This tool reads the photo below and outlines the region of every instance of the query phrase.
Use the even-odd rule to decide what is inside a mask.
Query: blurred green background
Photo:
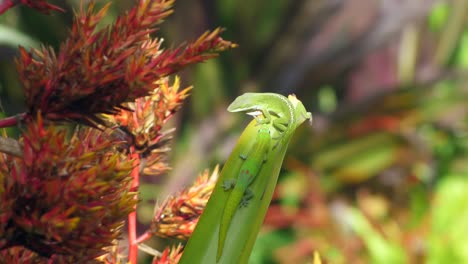
[[[468,103],[468,0],[439,1],[421,0],[323,0],[315,1],[293,0],[260,0],[249,2],[229,0],[206,1],[177,1],[174,6],[175,12],[160,28],[156,35],[164,38],[166,47],[193,40],[206,30],[220,26],[226,28],[223,38],[240,44],[238,48],[180,73],[184,86],[194,85],[192,95],[166,129],[176,128],[169,160],[172,170],[156,179],[146,179],[141,188],[143,202],[138,208],[142,231],[151,218],[155,201],[159,201],[192,183],[198,173],[225,161],[248,119],[244,115],[227,113],[226,106],[237,96],[247,91],[295,94],[313,114],[313,126],[303,125],[297,132],[290,145],[275,196],[251,258],[251,263],[311,263],[313,251],[317,249],[325,263],[468,263]],[[60,42],[65,39],[79,1],[57,1],[51,2],[65,9],[66,13],[54,13],[48,16],[27,8],[17,7],[0,16],[0,94],[4,117],[24,111],[21,87],[12,62],[19,46],[37,47],[42,43],[58,48]],[[104,23],[110,23],[134,4],[133,0],[114,1]],[[109,1],[97,1],[101,5]]]

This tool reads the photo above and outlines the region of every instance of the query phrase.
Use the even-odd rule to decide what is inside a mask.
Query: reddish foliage
[[[203,61],[213,57],[219,52],[235,46],[230,42],[225,41],[219,37],[220,29],[205,33],[193,43],[163,51],[160,40],[151,38],[150,34],[156,30],[155,26],[172,13],[171,7],[174,1],[161,0],[157,1],[142,1],[125,15],[119,17],[113,25],[100,30],[95,29],[106,13],[109,5],[94,13],[94,4],[90,4],[87,10],[82,9],[77,15],[69,37],[56,54],[54,50],[46,47],[28,52],[21,48],[21,57],[16,62],[24,86],[27,105],[32,116],[40,110],[45,118],[53,120],[77,120],[91,125],[102,124],[102,119],[97,114],[116,114],[124,108],[123,103],[131,102],[140,97],[147,96],[159,86],[158,80],[180,70],[187,65]]]
[[[105,116],[106,121],[120,128],[122,132],[126,133],[125,135],[130,146],[134,147],[134,151],[138,153],[143,165],[140,173],[151,176],[158,175],[164,172],[168,169],[165,162],[161,159],[163,153],[169,150],[165,145],[169,138],[169,132],[161,133],[161,129],[166,122],[179,108],[184,99],[186,98],[191,87],[179,91],[179,78],[175,79],[174,83],[170,84],[168,78],[164,78],[157,83],[158,87],[148,96],[136,99],[134,103],[128,103],[124,105],[125,109],[122,109],[117,115]]]
[[[152,264],[167,264],[178,263],[181,257],[182,253],[182,247],[180,244],[179,246],[165,249],[160,257],[155,257],[153,260]]]
[[[108,134],[92,129],[85,129],[76,133],[71,139],[67,141],[65,131],[51,127],[45,128],[40,118],[28,125],[24,138],[24,159],[2,156],[0,176],[2,186],[0,210],[2,214],[0,220],[0,248],[8,248],[14,246],[22,246],[31,250],[42,256],[49,257],[64,255],[75,260],[91,260],[105,253],[103,248],[112,244],[120,235],[123,221],[134,205],[133,194],[128,191],[130,179],[131,161],[127,161],[114,148],[116,142],[108,141]]]
[[[105,15],[109,5],[96,12],[92,2],[86,10],[83,6],[77,14],[68,39],[55,51],[49,47],[27,51],[20,47],[20,56],[16,62],[26,96],[27,113],[2,121],[0,126],[13,125],[19,120],[24,121],[25,130],[22,139],[24,143],[22,157],[0,156],[0,254],[4,259],[27,258],[29,263],[44,262],[56,263],[93,262],[97,257],[114,259],[119,253],[110,249],[119,238],[125,217],[133,211],[138,201],[136,194],[130,191],[138,188],[138,174],[132,178],[129,174],[132,169],[139,174],[155,175],[167,170],[167,164],[163,160],[168,133],[161,133],[161,128],[175,112],[186,97],[190,88],[179,90],[178,79],[170,86],[168,76],[189,65],[214,57],[219,52],[236,46],[218,36],[222,30],[218,29],[203,34],[195,42],[166,50],[161,49],[162,40],[150,37],[156,30],[155,26],[172,13],[173,0],[161,0],[151,1],[139,0],[137,6],[118,18],[114,24],[97,31],[97,26]],[[54,121],[77,121],[100,129],[89,128],[78,130],[68,139],[66,132],[53,126]],[[43,11],[59,9],[43,1],[25,1],[20,2]],[[136,262],[136,254],[131,254],[136,245],[132,239],[136,232],[130,232],[130,262]],[[115,128],[110,134],[105,127]]]

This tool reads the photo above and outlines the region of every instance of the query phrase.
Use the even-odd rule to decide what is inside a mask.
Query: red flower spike
[[[70,35],[66,42],[62,44],[56,56],[52,49],[43,47],[39,50],[33,50],[29,53],[22,50],[17,65],[24,86],[27,105],[31,116],[40,111],[49,120],[75,120],[94,126],[104,123],[99,114],[116,114],[124,108],[125,103],[133,102],[140,97],[147,96],[158,87],[160,79],[176,72],[188,65],[214,57],[219,52],[236,46],[230,42],[224,41],[218,36],[221,30],[217,29],[210,33],[205,33],[194,43],[164,52],[160,50],[160,41],[151,38],[149,33],[156,31],[155,26],[172,13],[171,7],[174,1],[162,0],[149,1],[140,0],[138,5],[129,11],[126,15],[120,16],[114,24],[98,31],[96,27],[106,13],[108,5],[94,13],[94,3],[89,4],[88,9],[81,8],[72,27]]]
[[[156,212],[152,222],[151,227],[147,233],[161,237],[166,237],[182,239],[188,239],[192,233],[197,223],[200,216],[203,211],[210,196],[215,186],[216,181],[218,177],[218,167],[216,167],[210,177],[208,171],[206,171],[198,177],[194,185],[186,189],[176,196],[168,198],[160,207]]]
[[[161,128],[180,106],[183,100],[186,98],[191,87],[180,90],[180,79],[176,77],[174,82],[170,85],[168,78],[163,78],[154,85],[158,87],[148,96],[139,98],[133,103],[128,103],[123,106],[129,110],[121,110],[118,115],[108,116],[102,116],[102,119],[111,124],[110,126],[119,127],[124,130],[119,132],[126,133],[128,143],[140,156],[142,168],[139,174],[144,175],[156,176],[168,170],[168,166],[164,160],[165,154],[169,149],[166,145],[170,138],[170,134],[171,130],[165,132],[161,132]]]
[[[34,252],[40,257],[46,257],[54,263],[94,262],[95,258],[106,253],[106,247],[112,246],[114,241],[120,236],[124,221],[135,205],[134,193],[128,191],[131,180],[129,173],[132,168],[131,161],[126,161],[116,149],[116,142],[110,141],[109,133],[89,128],[78,131],[68,140],[65,131],[50,127],[43,127],[43,123],[39,117],[35,122],[28,122],[24,136],[24,159],[1,155],[0,180],[0,251],[0,256],[12,253],[11,246],[21,246]],[[24,175],[24,179],[16,177],[12,175]],[[23,254],[21,250],[16,254]]]
[[[183,251],[183,247],[179,244],[178,246],[174,246],[170,248],[166,248],[163,252],[160,257],[155,257],[152,262],[152,264],[167,264],[178,263],[182,255]]]

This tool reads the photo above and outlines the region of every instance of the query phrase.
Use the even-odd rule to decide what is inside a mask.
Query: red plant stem
[[[136,226],[137,226],[136,209],[137,206],[135,204],[134,211],[128,215],[128,226],[129,248],[129,263],[133,264],[137,264],[138,252],[137,238],[136,231],[137,233]],[[131,150],[133,162],[133,169],[131,173],[133,178],[131,188],[132,191],[137,192],[139,185],[139,157],[135,150],[132,146]],[[136,193],[133,199],[138,200],[137,194]]]
[[[141,243],[151,238],[153,235],[151,231],[148,231],[146,232],[142,235],[137,238],[135,242],[138,244],[139,243]]]
[[[3,128],[13,126],[19,123],[18,122],[18,121],[24,119],[24,118],[26,115],[26,113],[21,113],[23,114],[20,114],[12,116],[2,119],[0,119],[0,128]]]

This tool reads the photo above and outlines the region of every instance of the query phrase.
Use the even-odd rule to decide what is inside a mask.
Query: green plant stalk
[[[218,263],[247,263],[252,249],[264,219],[274,191],[285,154],[290,140],[296,128],[311,116],[306,114],[301,102],[294,98],[288,99],[293,102],[295,121],[285,133],[281,135],[281,141],[268,155],[265,162],[255,180],[249,187],[254,194],[254,196],[246,207],[238,208],[235,213],[227,233],[223,253]],[[253,145],[258,132],[257,121],[253,120],[245,129],[221,172],[217,184],[192,236],[189,240],[179,263],[188,263],[192,264],[203,263],[216,263],[219,228],[224,208],[230,193],[225,191],[222,186],[225,180],[237,178],[243,161],[240,157],[241,153],[245,153]],[[272,128],[273,137],[280,136],[276,130]]]

